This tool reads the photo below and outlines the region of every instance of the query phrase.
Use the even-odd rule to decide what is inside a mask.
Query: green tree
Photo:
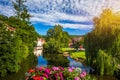
[[[60,46],[58,41],[57,41],[53,38],[51,38],[46,44],[45,42],[44,49],[47,53],[58,53],[60,50]]]
[[[112,64],[112,66],[109,66],[108,70],[104,67],[105,68],[101,70],[105,70],[100,74],[114,75],[111,73],[114,72],[115,69],[113,69],[112,68],[112,72],[108,72],[111,71],[111,68],[115,66],[115,67],[119,64],[120,54],[120,21],[119,23],[120,19],[120,14],[118,13],[114,13],[109,9],[105,9],[102,14],[98,17],[96,17],[92,20],[94,20],[94,26],[95,26],[92,32],[88,33],[85,38],[86,55],[87,59],[88,60],[86,60],[88,64],[96,68],[97,67],[99,66],[96,66],[98,61],[96,63],[96,60],[100,60],[96,58],[101,58],[101,60],[102,60],[103,57],[102,56],[105,56],[106,55],[110,57],[111,57],[110,64]],[[104,51],[105,53],[105,55],[100,54],[103,55],[100,57],[96,57],[99,55],[99,51],[100,49]],[[108,59],[106,58],[103,63],[102,62],[102,61],[98,64],[104,64]],[[108,64],[105,65],[108,66]]]
[[[109,54],[104,52],[106,51],[100,50],[99,50],[96,61],[97,67],[97,71],[98,71],[100,75],[105,75],[103,74],[108,75],[113,75],[115,70],[115,66],[116,67],[113,63],[112,65],[112,60],[113,60],[111,56],[107,55]]]
[[[25,4],[24,6],[24,2],[26,2],[26,0],[15,0],[17,1],[13,2],[14,8],[17,15],[18,19],[21,19],[25,21],[25,20],[29,21],[30,15],[28,12],[28,9],[27,11]]]
[[[70,39],[69,34],[61,29],[63,29],[62,26],[59,25],[55,25],[54,28],[52,28],[47,31],[46,40],[48,42],[44,45],[48,47],[45,49],[47,51],[47,50],[53,50],[54,53],[54,48],[57,48],[57,49],[55,49],[56,51],[55,52],[59,52],[62,47],[65,47],[68,46],[68,44]],[[53,47],[50,47],[50,45],[54,45],[54,48]],[[49,47],[50,49],[48,49]],[[49,45],[49,46],[48,45]],[[51,52],[51,51],[50,51]]]
[[[73,46],[76,50],[77,52],[80,46],[80,41],[76,41],[73,45]]]
[[[32,25],[25,21],[19,20],[18,18],[14,17],[10,17],[10,18],[0,15],[0,76],[4,76],[13,72],[17,72],[20,68],[20,64],[26,59],[30,56],[33,56],[33,51],[35,44],[35,42],[39,36],[35,31],[34,27]],[[10,30],[10,28],[14,28],[16,30],[12,31]]]

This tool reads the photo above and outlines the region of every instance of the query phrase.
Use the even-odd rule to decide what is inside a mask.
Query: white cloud
[[[90,24],[90,25],[77,24],[65,23],[60,23],[59,20],[69,20],[75,22],[85,22],[92,21],[92,19],[94,16],[98,16],[102,11],[103,9],[107,8],[111,8],[115,11],[116,11],[120,10],[120,0],[69,0],[71,2],[67,3],[68,0],[59,0],[55,1],[57,0],[52,0],[52,3],[51,0],[41,0],[43,1],[36,0],[36,1],[34,0],[35,5],[31,6],[31,10],[32,10],[36,7],[38,8],[37,13],[32,12],[31,14],[32,14],[37,18],[32,18],[31,21],[38,21],[43,22],[48,25],[52,25],[52,26],[56,24],[60,24],[61,25],[65,28],[83,29],[90,29],[94,26]],[[78,15],[74,15],[74,14],[75,13],[79,13],[79,10],[82,10],[88,13],[89,14],[84,14],[84,16],[80,14]],[[75,12],[73,12],[73,14],[71,14],[66,13],[67,8],[68,10],[70,9],[74,11],[77,11]],[[39,10],[43,10],[48,12],[43,13]],[[66,9],[62,11],[61,11],[64,7]],[[27,4],[29,5],[30,0]],[[43,5],[39,5],[43,3],[44,3]],[[66,2],[67,4],[67,5],[65,4]],[[42,8],[44,9],[41,9]]]
[[[63,28],[68,28],[79,29],[86,30],[89,29],[87,30],[92,29],[93,25],[88,25],[76,24],[64,23],[58,23],[63,26],[65,27]]]
[[[49,14],[33,13],[29,13],[34,17],[30,20],[35,21],[36,18],[38,20],[39,17],[41,21],[41,19],[43,19],[48,21],[52,21],[57,22],[60,20],[68,20],[76,22],[80,22],[89,21],[91,20],[91,16],[86,17],[75,15],[77,16],[73,15],[70,15],[65,13],[56,12]]]
[[[15,14],[12,7],[10,6],[4,6],[0,5],[0,13],[7,16],[10,16]]]
[[[30,12],[33,17],[32,16],[31,21],[35,23],[36,22],[42,22],[46,25],[50,25],[54,26],[55,24],[59,24],[63,26],[65,28],[83,29],[90,29],[94,26],[92,24],[88,25],[81,24],[67,23],[69,22],[65,23],[58,22],[61,20],[67,20],[75,22],[88,22],[93,20],[91,19],[95,16],[98,16],[102,11],[103,9],[108,8],[112,8],[114,12],[115,11],[119,11],[120,9],[120,0],[27,0],[26,6],[27,5]],[[0,13],[9,16],[14,14],[13,7],[9,6],[11,5],[5,5],[7,6],[0,5]],[[6,1],[8,0],[4,0]]]
[[[81,22],[90,21],[89,18],[86,17],[85,19],[83,16],[78,16],[68,15],[64,13],[59,13],[57,12],[53,14],[44,14],[30,13],[35,16],[31,18],[31,21],[34,22],[42,22],[46,25],[49,25],[54,26],[55,24],[59,24],[63,26],[65,28],[81,29],[91,29],[92,27],[92,25],[85,25],[81,24],[67,23],[60,23],[59,20],[69,20],[75,22]]]

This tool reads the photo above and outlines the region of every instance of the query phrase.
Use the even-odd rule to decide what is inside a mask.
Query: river
[[[66,57],[61,54],[56,54],[58,55],[54,54],[45,54],[43,57],[43,55],[38,57],[37,61],[30,58],[30,59],[23,61],[25,62],[21,65],[21,69],[16,73],[14,73],[5,77],[4,78],[0,77],[0,80],[25,80],[25,74],[29,68],[33,68],[41,66],[46,66],[44,67],[49,66],[56,66],[69,67],[73,66],[74,67],[79,67],[83,70],[87,70],[85,71],[89,72],[90,67],[87,67],[83,65],[81,64],[83,63],[77,62],[69,57]],[[118,80],[114,77],[110,76],[100,76],[92,75],[98,79],[96,80]]]

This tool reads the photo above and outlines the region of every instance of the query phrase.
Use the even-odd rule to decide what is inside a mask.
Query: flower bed
[[[46,67],[38,67],[40,68],[31,69],[27,70],[29,71],[25,73],[27,77],[26,80],[95,80],[95,79],[90,77],[85,71],[83,71],[79,68],[70,67],[66,68],[60,67],[50,67],[52,68]]]

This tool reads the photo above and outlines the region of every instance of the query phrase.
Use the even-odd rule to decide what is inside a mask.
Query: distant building
[[[37,45],[38,46],[43,46],[43,45],[45,42],[45,40],[41,38],[38,38],[37,42],[38,40]]]
[[[17,29],[12,27],[8,27],[7,26],[6,31],[11,31],[15,32],[16,30]]]
[[[34,55],[39,56],[41,56],[43,52],[43,45],[45,42],[45,40],[41,38],[38,38],[37,41],[37,45],[34,49]]]
[[[73,47],[74,44],[79,41],[82,40],[83,37],[73,37],[75,38],[71,38],[69,45],[71,47]]]
[[[69,45],[69,47],[73,48],[74,46],[75,43],[76,45],[76,42],[79,42],[85,38],[83,37],[75,37],[71,38]],[[85,50],[85,49],[82,44],[80,44],[78,50]]]

